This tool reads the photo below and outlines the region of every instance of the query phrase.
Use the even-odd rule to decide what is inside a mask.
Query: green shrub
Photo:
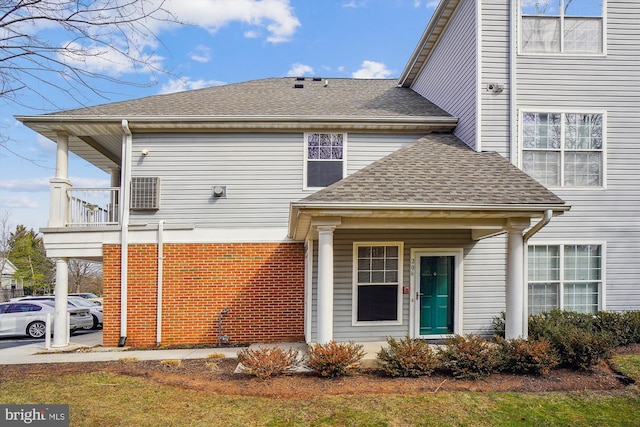
[[[627,322],[623,313],[617,312],[611,312],[601,311],[595,314],[594,325],[596,330],[608,335],[610,338],[612,347],[628,344],[632,342],[632,325]]]
[[[326,344],[313,344],[309,346],[306,364],[309,368],[321,376],[334,378],[348,374],[358,370],[360,366],[360,362],[364,356],[363,346],[359,344],[350,343],[338,343],[332,341]]]
[[[502,310],[498,316],[494,316],[492,320],[491,328],[493,335],[498,337],[505,338],[506,318],[506,313]]]
[[[559,359],[560,365],[568,368],[585,370],[598,363],[599,359],[607,357],[614,346],[615,341],[609,332],[601,330],[595,316],[588,314],[556,310],[529,317],[529,338],[533,340],[546,340],[550,343]]]
[[[408,338],[397,340],[391,337],[387,341],[388,347],[384,347],[377,354],[378,363],[382,371],[393,377],[416,377],[426,375],[430,375],[439,363],[439,359],[436,353],[428,344],[421,340]]]
[[[623,317],[624,321],[629,327],[629,335],[628,339],[629,343],[640,343],[640,309],[635,311],[628,311],[623,313]]]
[[[243,366],[248,374],[264,379],[283,374],[294,370],[300,363],[298,350],[294,349],[289,349],[285,350],[277,346],[271,347],[263,347],[255,349],[244,349],[238,352],[238,360]]]
[[[440,353],[444,367],[450,371],[454,377],[476,379],[484,377],[492,373],[496,372],[501,364],[499,347],[497,345],[484,339],[477,335],[473,335],[469,334],[464,336],[457,335],[444,341],[447,346]]]
[[[558,365],[559,361],[552,347],[549,342],[545,340],[535,341],[529,341],[521,338],[505,340],[499,337],[497,341],[500,347],[502,365],[502,370],[510,373],[521,374],[546,375],[552,369]]]

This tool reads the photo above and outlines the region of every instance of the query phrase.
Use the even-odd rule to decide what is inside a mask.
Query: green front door
[[[453,333],[454,270],[455,256],[420,256],[420,335],[436,335]]]

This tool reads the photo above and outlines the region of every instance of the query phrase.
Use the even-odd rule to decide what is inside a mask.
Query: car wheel
[[[32,338],[41,338],[45,336],[46,331],[46,327],[45,322],[39,321],[35,321],[31,323],[30,323],[27,328],[27,335]]]
[[[98,329],[99,325],[98,319],[97,316],[93,315],[92,314],[93,322],[92,326],[88,326],[83,328],[85,330],[87,330]]]

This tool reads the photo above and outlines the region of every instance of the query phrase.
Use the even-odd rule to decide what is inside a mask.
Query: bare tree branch
[[[83,106],[94,96],[106,98],[105,93],[101,88],[101,83],[114,83],[144,87],[154,85],[157,74],[166,72],[161,65],[161,59],[154,50],[163,45],[154,32],[159,23],[167,22],[179,24],[173,15],[163,8],[164,0],[0,0],[0,97],[20,103],[19,94],[26,92],[37,94],[47,107],[60,108],[60,94]],[[152,79],[123,79],[122,74],[143,71],[149,74]],[[52,34],[51,30],[57,30],[56,37],[63,33],[63,37],[51,40],[45,37]],[[53,91],[56,95],[47,95]]]

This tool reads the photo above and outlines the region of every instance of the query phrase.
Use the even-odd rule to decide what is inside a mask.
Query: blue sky
[[[55,174],[55,145],[16,121],[13,115],[35,115],[49,112],[210,86],[271,77],[299,76],[374,78],[398,78],[427,24],[438,1],[421,0],[167,0],[164,5],[181,20],[192,24],[186,27],[154,22],[153,29],[159,40],[141,40],[139,45],[145,53],[153,55],[153,62],[172,73],[154,75],[145,69],[134,70],[128,65],[107,54],[81,65],[89,70],[106,74],[115,79],[141,83],[141,87],[99,83],[103,97],[81,89],[83,98],[79,101],[35,82],[32,90],[55,102],[55,107],[33,93],[22,92],[19,103],[0,98],[0,132],[10,139],[0,149],[0,211],[8,211],[12,231],[18,223],[37,230],[47,224],[49,204],[49,179]],[[69,175],[75,187],[109,186],[109,177],[77,157],[70,158]],[[45,27],[35,30],[39,36],[56,43],[65,43],[67,35],[55,28]]]

